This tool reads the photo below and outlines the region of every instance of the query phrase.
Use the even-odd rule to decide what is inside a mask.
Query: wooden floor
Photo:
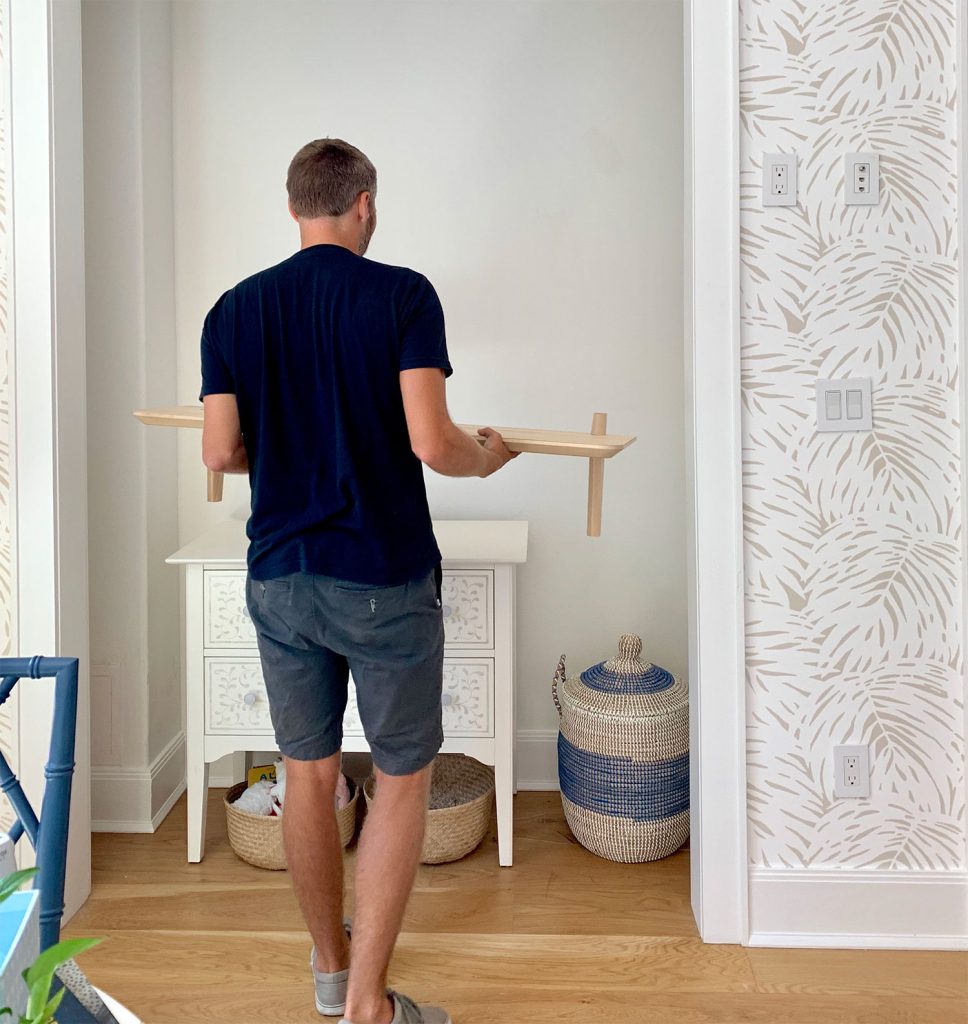
[[[421,869],[391,972],[391,984],[414,996],[444,1003],[457,1024],[602,1022],[608,1024],[960,1024],[968,1023],[968,953],[771,950],[701,944],[689,909],[688,850],[651,865],[621,866],[591,856],[569,836],[556,794],[522,793],[516,799],[515,867],[499,869],[493,834],[473,856],[459,863]],[[185,863],[185,806],[182,800],[156,835],[95,835],[93,897],[68,928],[69,935],[102,935],[108,940],[82,958],[91,979],[152,1024],[306,1024],[322,1021],[312,1006],[307,964],[310,947],[284,873],[263,872],[238,861],[227,846],[221,801],[210,800],[208,853],[199,866]]]

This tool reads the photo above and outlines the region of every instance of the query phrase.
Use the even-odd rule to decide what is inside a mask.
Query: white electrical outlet
[[[879,162],[877,153],[852,153],[845,156],[845,204],[850,205],[879,205]]]
[[[869,747],[865,745],[844,745],[834,747],[834,796],[842,798],[865,798],[870,796],[870,770]]]
[[[797,202],[797,161],[796,154],[765,154],[762,159],[763,177],[763,206],[795,206]]]

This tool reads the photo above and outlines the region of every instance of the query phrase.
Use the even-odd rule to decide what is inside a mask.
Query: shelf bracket
[[[604,459],[599,457],[589,457],[588,479],[587,537],[601,537],[602,524],[604,469]],[[607,413],[596,412],[593,416],[591,434],[597,436],[606,435]]]

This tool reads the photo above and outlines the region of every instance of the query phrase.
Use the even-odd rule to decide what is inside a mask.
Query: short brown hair
[[[325,216],[340,216],[348,210],[362,192],[367,191],[375,196],[377,181],[376,170],[371,161],[357,148],[342,140],[326,138],[309,142],[297,152],[289,166],[286,185],[292,210],[297,216],[312,219]]]

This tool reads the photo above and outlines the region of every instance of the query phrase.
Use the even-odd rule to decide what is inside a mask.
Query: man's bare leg
[[[345,1018],[353,1024],[388,1024],[392,1018],[392,1008],[386,993],[388,967],[397,938],[418,865],[426,818],[431,770],[429,766],[415,774],[393,777],[374,769],[377,781],[375,798],[368,811],[357,854],[352,958]]]
[[[335,812],[335,792],[342,759],[338,753],[326,759],[315,761],[300,761],[286,758],[286,787],[283,818],[284,841],[290,877],[303,915],[316,947],[316,969],[326,973],[336,973],[349,967],[349,946],[343,924],[343,855]]]

